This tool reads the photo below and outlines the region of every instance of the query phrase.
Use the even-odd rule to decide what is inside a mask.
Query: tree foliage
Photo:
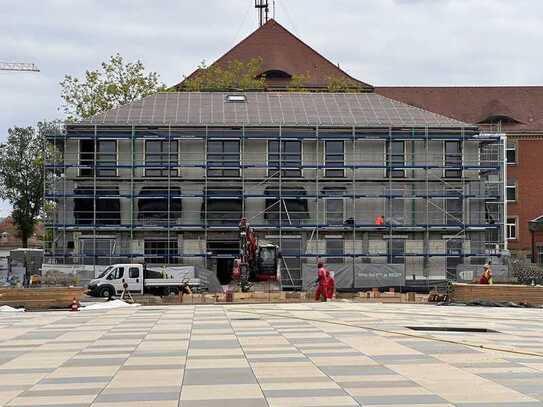
[[[265,76],[261,74],[262,58],[253,58],[246,62],[235,60],[229,61],[225,67],[214,65],[208,67],[204,61],[199,65],[198,70],[192,77],[186,78],[182,85],[182,91],[226,91],[237,90],[241,91],[260,90],[265,90]]]
[[[159,75],[155,72],[146,73],[143,63],[139,60],[134,63],[125,63],[122,57],[118,53],[110,58],[109,62],[103,62],[100,69],[86,71],[83,79],[68,75],[60,82],[61,90],[61,96],[64,102],[63,109],[69,120],[92,117],[97,114],[117,107],[166,89],[159,79]]]
[[[289,84],[288,90],[294,92],[306,92],[308,91],[307,87],[306,87],[310,80],[311,80],[311,76],[309,72],[305,72],[307,73],[297,73],[292,75],[291,80]]]
[[[347,78],[336,76],[327,77],[328,81],[327,86],[329,92],[339,93],[352,92],[360,92],[361,88],[360,84],[353,80]]]
[[[43,197],[44,183],[43,168],[47,134],[60,131],[59,124],[55,122],[39,122],[36,128],[30,127],[16,127],[8,129],[8,137],[6,142],[0,145],[0,198],[7,200],[13,207],[12,217],[22,240],[23,247],[27,247],[29,239],[32,235],[36,224],[43,208],[44,199]]]

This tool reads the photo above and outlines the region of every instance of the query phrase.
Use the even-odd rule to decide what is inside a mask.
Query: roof
[[[310,73],[310,80],[304,86],[308,88],[327,88],[329,78],[332,77],[354,82],[363,88],[371,91],[373,87],[352,77],[295,36],[275,20],[271,19],[214,62],[211,66],[218,65],[225,68],[230,61],[238,60],[244,62],[258,57],[262,57],[262,73],[270,71],[282,71],[290,75]],[[279,88],[286,88],[291,79],[285,78],[267,80],[268,86]],[[182,82],[174,86],[178,91],[182,86]],[[198,69],[188,77],[198,74]]]
[[[495,87],[376,87],[375,92],[384,96],[465,122],[475,124],[482,123],[493,117],[509,117],[510,121],[502,124],[502,128],[507,131],[543,131],[543,86],[497,86]]]
[[[286,125],[299,126],[374,127],[460,127],[468,128],[473,126],[372,93],[253,92],[235,93],[246,97],[246,102],[227,102],[225,98],[233,93],[217,92],[161,92],[79,122],[76,124],[127,125],[140,125],[219,126],[223,125],[232,126],[271,126]]]

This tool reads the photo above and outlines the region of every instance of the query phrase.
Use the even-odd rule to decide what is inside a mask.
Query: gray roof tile
[[[162,125],[195,126],[205,125],[214,126],[241,126],[270,126],[285,125],[294,126],[381,127],[458,127],[471,128],[474,126],[456,120],[393,100],[374,93],[338,93],[252,92],[240,93],[246,96],[247,102],[225,102],[226,96],[233,93],[217,92],[161,92],[79,122],[78,124],[117,125]]]

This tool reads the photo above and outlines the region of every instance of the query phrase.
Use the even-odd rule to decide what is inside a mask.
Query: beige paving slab
[[[320,366],[369,366],[376,365],[378,363],[368,357],[360,355],[361,356],[339,356],[333,357],[329,356],[323,357],[313,356],[309,356],[312,361],[316,364]]]
[[[411,348],[402,345],[390,339],[374,336],[366,336],[362,337],[358,336],[341,336],[338,340],[369,356],[409,355],[420,355],[421,353]]]
[[[11,373],[9,374],[5,374],[1,376],[1,385],[32,385],[38,382],[48,374],[44,373]]]
[[[151,372],[143,369],[141,370],[120,370],[111,381],[109,387],[140,387],[141,385],[150,386],[180,386],[183,375],[183,369],[156,369]]]
[[[80,367],[61,367],[52,372],[47,375],[48,378],[59,378],[82,377],[107,376],[113,376],[118,370],[120,366],[115,366],[102,366]]]
[[[279,336],[265,336],[261,337],[239,337],[238,339],[242,346],[259,345],[257,346],[274,345],[291,345],[286,338]]]
[[[331,380],[326,381],[312,382],[294,380],[294,381],[279,383],[260,383],[261,388],[266,391],[271,390],[295,390],[302,389],[306,390],[315,389],[337,389],[341,388],[338,384]]]
[[[452,404],[425,404],[409,404],[408,403],[400,405],[403,407],[456,407]],[[392,405],[390,404],[372,404],[372,406],[370,407],[392,407]],[[395,407],[399,407],[396,403]]]
[[[91,403],[95,399],[96,395],[78,395],[76,396],[66,396],[58,397],[60,396],[50,397],[19,397],[9,402],[7,406],[22,406],[35,405],[47,405],[56,406],[64,404],[78,404]]]
[[[245,358],[229,358],[225,359],[216,358],[212,359],[188,359],[186,366],[186,368],[192,369],[201,368],[236,368],[249,367],[249,364]]]
[[[146,357],[130,356],[126,361],[123,366],[134,366],[157,365],[162,365],[167,366],[174,365],[181,365],[185,364],[186,360],[186,356],[168,356],[160,357],[156,356],[152,357]]]
[[[313,366],[296,366],[295,370],[292,367],[270,366],[267,364],[259,364],[258,366],[254,366],[253,369],[257,378],[263,378],[282,377],[286,378],[307,377],[313,377],[326,376],[323,372],[317,368]]]
[[[461,369],[445,364],[426,364],[424,368],[414,365],[398,365],[390,366],[391,369],[424,387],[450,402],[454,403],[469,402],[510,402],[533,401],[534,400],[522,394],[511,389]]]
[[[244,355],[243,350],[239,348],[221,348],[220,350],[220,354],[224,356],[228,355],[229,356],[240,356]],[[191,348],[188,350],[188,354],[189,358],[192,356],[209,356],[210,354],[210,350],[208,349],[203,349]]]
[[[11,390],[9,391],[0,391],[0,406],[3,406],[20,394],[24,391],[22,390]]]
[[[178,401],[174,400],[168,400],[166,401],[131,401],[129,405],[131,407],[178,407]],[[124,407],[123,403],[115,402],[96,402],[91,405],[91,407]]]

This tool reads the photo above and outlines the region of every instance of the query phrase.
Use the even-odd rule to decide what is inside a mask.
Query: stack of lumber
[[[62,287],[58,288],[4,288],[0,289],[0,305],[8,305],[12,307],[23,307],[30,310],[35,309],[70,308],[74,297],[79,302],[81,295],[87,290],[83,288],[65,288]]]
[[[454,283],[451,295],[451,300],[455,302],[460,302],[467,303],[481,300],[498,303],[507,302],[532,304],[533,305],[543,305],[543,287],[537,286],[497,284],[491,285]]]

